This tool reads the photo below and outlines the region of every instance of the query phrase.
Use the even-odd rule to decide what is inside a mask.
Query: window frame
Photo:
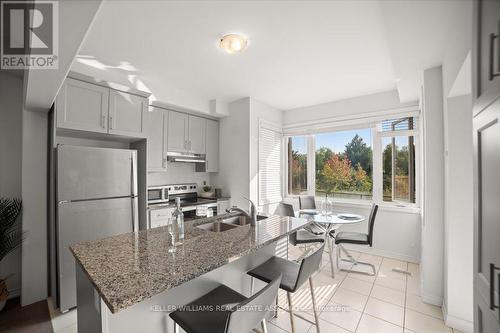
[[[297,133],[291,132],[285,132],[283,136],[283,151],[284,161],[282,164],[284,167],[283,178],[283,199],[296,199],[299,195],[289,194],[288,189],[288,149],[287,141],[291,137],[302,136],[306,137],[307,143],[307,194],[315,196],[316,190],[315,150],[316,152],[315,138],[316,134],[337,132],[367,128],[371,129],[372,147],[372,200],[333,198],[334,203],[352,205],[367,205],[373,202],[381,206],[399,210],[404,209],[414,210],[420,208],[421,192],[421,166],[422,160],[421,140],[422,122],[418,113],[409,115],[393,114],[386,114],[382,118],[360,122],[356,122],[350,125],[336,126],[323,126],[320,130],[298,131]],[[410,135],[414,136],[415,154],[415,203],[395,202],[383,201],[383,150],[382,141],[384,137],[406,136]],[[416,117],[416,129],[382,132],[377,131],[377,126],[379,122],[386,119],[410,117]]]

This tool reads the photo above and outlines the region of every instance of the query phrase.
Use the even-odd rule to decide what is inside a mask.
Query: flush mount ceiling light
[[[237,34],[229,34],[224,36],[220,39],[219,46],[219,47],[228,53],[232,54],[240,52],[244,50],[248,45],[248,39],[244,36]]]

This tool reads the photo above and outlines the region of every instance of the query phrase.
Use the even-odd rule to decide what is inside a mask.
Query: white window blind
[[[282,136],[281,132],[270,128],[261,124],[259,131],[259,205],[271,204],[280,202],[282,200],[281,171],[282,143]]]

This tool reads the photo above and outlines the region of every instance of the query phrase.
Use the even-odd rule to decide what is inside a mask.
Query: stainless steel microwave
[[[148,187],[148,198],[147,200],[148,204],[168,203],[168,186],[156,186],[154,187]]]

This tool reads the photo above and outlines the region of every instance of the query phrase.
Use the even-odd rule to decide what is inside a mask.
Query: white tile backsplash
[[[205,180],[209,185],[217,185],[215,184],[211,184],[210,179],[210,174],[203,172],[195,172],[195,163],[183,163],[175,162],[171,163],[169,162],[167,166],[167,171],[163,172],[152,172],[148,173],[148,186],[163,185],[169,184],[192,183],[197,183],[199,189]]]

